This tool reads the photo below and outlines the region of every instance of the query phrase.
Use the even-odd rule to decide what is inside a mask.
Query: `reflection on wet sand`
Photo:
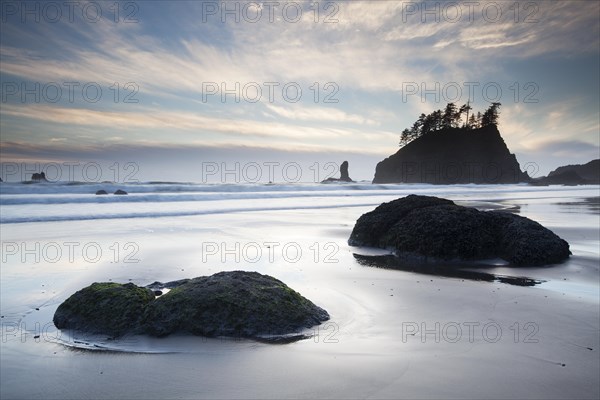
[[[393,255],[362,255],[354,253],[353,255],[359,264],[363,266],[399,270],[443,277],[465,279],[478,281],[497,282],[520,286],[534,286],[542,283],[546,281],[520,276],[516,276],[498,275],[486,272],[474,271],[471,269],[490,268],[490,264],[480,264],[472,263],[462,266],[456,264],[446,263],[429,263],[407,262]]]
[[[585,209],[592,214],[600,214],[600,196],[595,197],[589,197],[581,198],[581,201],[561,202],[555,203],[560,206],[560,211],[565,212],[571,212],[578,213],[582,211],[586,211]]]

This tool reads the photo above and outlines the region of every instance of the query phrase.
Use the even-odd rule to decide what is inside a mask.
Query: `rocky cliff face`
[[[475,129],[452,128],[429,133],[409,143],[393,155],[378,163],[373,183],[420,183],[443,184],[466,183],[493,184],[525,182],[529,180],[528,174],[522,172],[514,154],[510,153],[496,126],[488,126],[483,128]]]

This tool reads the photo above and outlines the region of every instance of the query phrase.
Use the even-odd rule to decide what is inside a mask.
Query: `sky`
[[[124,180],[133,176],[141,181],[250,182],[260,180],[317,181],[332,175],[344,159],[350,161],[350,176],[356,180],[372,180],[376,163],[397,151],[400,132],[411,125],[421,113],[429,113],[451,102],[461,105],[469,101],[475,110],[484,111],[492,101],[502,102],[499,129],[509,149],[531,176],[541,176],[561,165],[585,163],[600,156],[600,1],[485,1],[467,2],[348,1],[236,2],[193,1],[51,2],[2,0],[0,35],[0,155],[2,180],[21,180],[38,168],[60,180]]]

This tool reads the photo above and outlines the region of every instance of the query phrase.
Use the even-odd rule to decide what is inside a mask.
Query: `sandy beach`
[[[3,258],[1,277],[2,352],[1,397],[6,399],[151,398],[595,398],[599,397],[599,220],[598,187],[554,187],[536,188],[520,185],[494,187],[409,185],[389,186],[351,196],[318,192],[313,196],[244,200],[245,211],[239,211],[240,199],[218,201],[221,212],[212,213],[217,204],[197,202],[199,215],[32,222],[2,224]],[[278,278],[330,313],[331,320],[309,332],[313,338],[283,345],[264,344],[246,340],[172,336],[165,338],[127,337],[115,340],[57,331],[52,322],[53,313],[61,302],[78,289],[96,281],[133,282],[139,285],[205,275],[228,270],[252,270]],[[500,276],[526,277],[543,282],[530,286],[437,276],[361,265],[352,254],[385,254],[381,250],[351,248],[346,242],[356,219],[380,203],[411,192],[437,193],[458,202],[485,208],[510,208],[545,225],[570,243],[573,254],[565,264],[538,268],[511,268],[504,265],[489,265],[484,272]],[[189,206],[185,203],[146,204],[148,209],[179,210]],[[134,212],[135,204],[113,203],[113,212]],[[3,206],[3,219],[17,213],[22,205]],[[48,205],[47,215],[67,213],[60,205]],[[70,260],[66,243],[77,242]],[[51,242],[63,250],[58,261],[52,247]],[[36,261],[33,249],[38,243],[40,259]],[[99,248],[103,255],[98,258],[91,253]],[[16,253],[7,243],[19,244]]]

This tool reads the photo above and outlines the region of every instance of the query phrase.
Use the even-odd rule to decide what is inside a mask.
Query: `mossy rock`
[[[113,336],[118,336],[135,331],[143,318],[145,307],[156,298],[152,290],[136,286],[132,283],[122,284],[109,282],[107,283],[95,283],[75,293],[59,306],[54,316],[53,321],[56,327],[60,329],[72,329],[97,334],[105,334]]]
[[[172,287],[170,291],[155,299],[153,290],[132,284],[96,283],[75,293],[59,306],[54,317],[54,323],[60,329],[73,329],[93,333],[101,333],[116,336],[131,333],[162,337],[175,333],[186,333],[210,337],[227,336],[260,339],[267,337],[293,335],[329,319],[328,313],[275,278],[255,272],[233,271],[164,284],[158,282],[148,285],[154,290]]]
[[[328,313],[299,294],[280,281],[272,277],[254,272],[235,271],[219,273],[208,277],[194,278],[178,286],[154,301],[146,309],[146,324],[145,331],[154,336],[163,336],[177,332],[186,332],[203,336],[231,336],[252,338],[268,335],[283,335],[298,332],[303,329],[317,325],[329,319]]]

